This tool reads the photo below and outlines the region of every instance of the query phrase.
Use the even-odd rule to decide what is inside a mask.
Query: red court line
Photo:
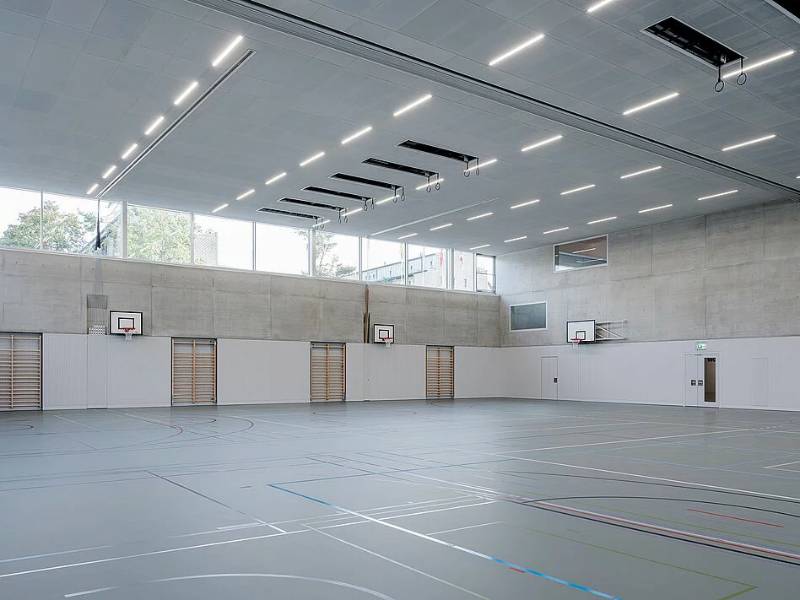
[[[750,523],[780,528],[783,528],[783,525],[766,522],[738,517],[732,515],[728,515],[712,512],[696,509],[691,509],[690,507],[689,511],[724,518],[745,522]]]

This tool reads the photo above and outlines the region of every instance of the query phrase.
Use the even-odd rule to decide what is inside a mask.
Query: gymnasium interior
[[[311,600],[591,600],[787,600],[799,598],[800,547],[800,8],[789,0],[0,0],[0,597],[4,600],[278,599]]]

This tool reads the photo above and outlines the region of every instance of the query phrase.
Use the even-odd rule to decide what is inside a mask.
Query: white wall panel
[[[393,345],[387,348],[380,344],[347,344],[347,400],[356,400],[425,399],[425,345]]]
[[[87,378],[87,408],[107,408],[109,404],[108,387],[108,336],[102,335],[87,335],[87,364],[86,368]]]
[[[43,410],[87,408],[87,336],[79,334],[43,334],[43,349],[42,374]]]
[[[310,343],[303,342],[226,339],[219,339],[218,344],[218,404],[255,404],[301,402],[309,402],[310,392]]]
[[[108,381],[108,407],[147,407],[170,406],[171,368],[171,339],[166,337],[137,336],[130,342],[119,336],[106,336],[108,347],[107,367]]]
[[[488,348],[456,346],[455,351],[455,398],[466,398],[501,397],[506,395],[507,381],[502,363],[502,348]]]

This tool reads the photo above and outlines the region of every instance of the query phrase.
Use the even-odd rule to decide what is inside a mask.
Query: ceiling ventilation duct
[[[715,85],[715,89],[718,93],[725,87],[722,78],[722,66],[739,61],[741,68],[741,73],[737,82],[742,86],[746,81],[746,76],[744,72],[744,56],[707,35],[674,17],[669,17],[646,28],[644,32],[692,57],[705,63],[718,70],[718,79]]]

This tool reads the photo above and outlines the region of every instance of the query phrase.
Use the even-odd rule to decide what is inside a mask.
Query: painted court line
[[[428,533],[428,535],[438,535],[448,533],[478,528],[494,525],[502,523],[502,521],[494,521],[496,522],[491,522],[449,529],[431,532]]]
[[[102,592],[112,590],[117,588],[115,587],[102,587],[104,588],[99,588],[66,594],[64,594],[64,598],[71,598],[89,595]]]
[[[728,515],[697,509],[691,509],[691,508],[687,511],[723,518],[744,522],[763,525],[768,526],[779,528],[783,528],[783,525],[766,522],[738,517],[732,515]]]
[[[788,462],[774,465],[772,465],[763,467],[769,469],[778,469],[788,471],[793,471],[798,472],[794,469],[781,469],[779,468],[791,465],[800,464],[800,460],[796,460]]]
[[[599,591],[584,585],[572,582],[489,555],[458,545],[400,526],[373,518],[358,512],[347,509],[322,499],[313,497],[275,484],[269,484],[271,487],[316,503],[336,509],[375,523],[413,536],[440,545],[517,570],[553,583],[609,600],[620,600],[619,597]]]
[[[745,429],[735,429],[731,430],[708,432],[663,436],[644,438],[637,438],[600,442],[581,444],[546,447],[519,450],[505,451],[505,453],[513,453],[539,451],[576,448],[598,446],[623,443],[632,442],[655,441],[659,440],[720,434],[749,431]]]

